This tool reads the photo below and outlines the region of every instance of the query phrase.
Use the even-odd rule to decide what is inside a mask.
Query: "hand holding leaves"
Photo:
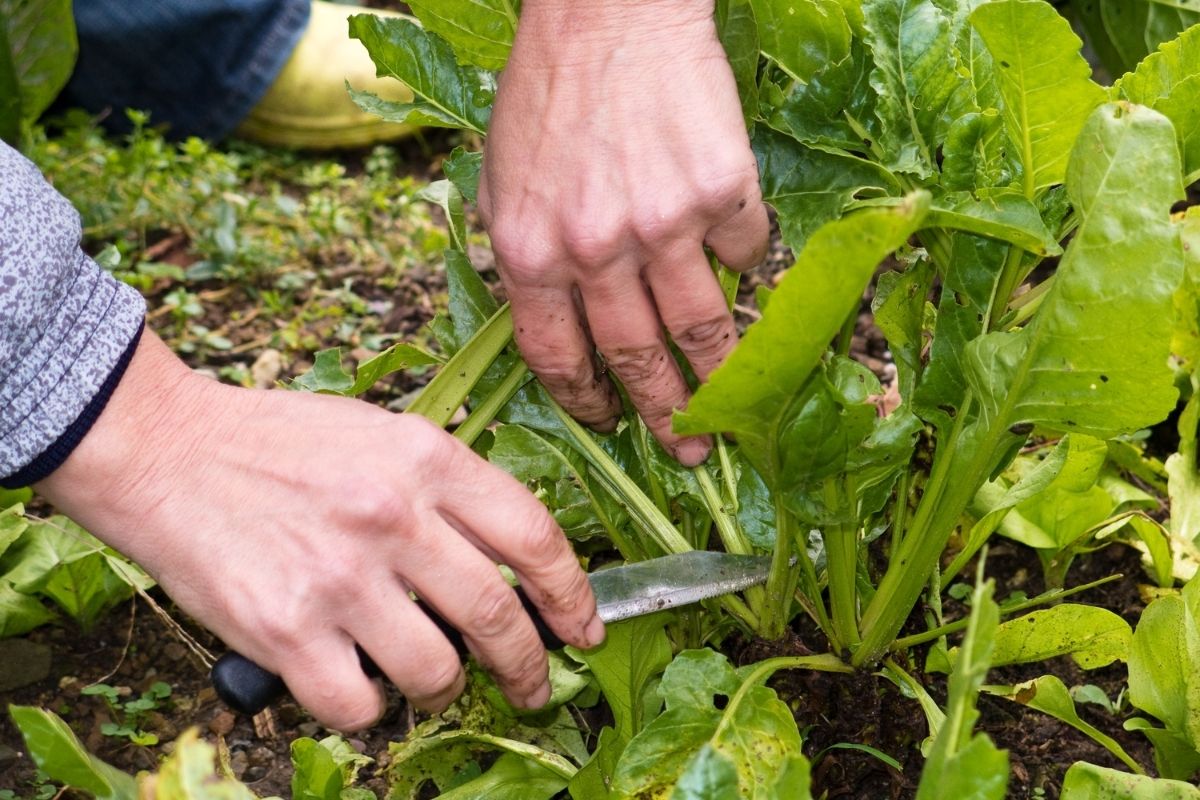
[[[690,391],[668,348],[668,333],[702,380],[719,364],[737,340],[733,321],[703,248],[708,245],[722,262],[737,270],[755,266],[766,253],[768,224],[734,81],[711,18],[698,3],[679,3],[679,10],[614,8],[608,3],[574,4],[566,11],[528,2],[500,89],[487,145],[479,206],[489,227],[501,274],[511,296],[517,341],[528,364],[554,396],[579,419],[601,430],[613,427],[620,412],[620,397],[592,353],[597,348],[656,437],[684,464],[697,464],[708,455],[708,438],[685,438],[671,431],[671,414],[686,403]],[[674,77],[668,88],[660,78],[667,69]],[[664,23],[675,27],[669,36],[659,30]],[[629,15],[650,14],[643,24]]]

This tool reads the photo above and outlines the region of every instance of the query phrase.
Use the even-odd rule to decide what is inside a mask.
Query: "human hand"
[[[712,443],[705,437],[683,438],[671,431],[671,414],[687,402],[689,389],[668,348],[664,327],[703,381],[737,342],[734,323],[703,248],[707,245],[728,267],[743,271],[761,262],[768,248],[769,226],[732,73],[716,33],[711,0],[526,0],[508,67],[502,75],[487,142],[478,202],[512,303],[516,340],[527,363],[555,398],[577,418],[599,430],[611,430],[620,415],[621,402],[604,368],[615,372],[654,436],[684,464],[693,466],[706,458]],[[594,348],[604,357],[604,367],[596,363]]]
[[[63,465],[37,487],[44,495],[103,540],[140,563],[179,605],[240,653],[283,677],[294,697],[331,728],[350,731],[371,725],[384,711],[382,688],[363,673],[354,647],[357,642],[415,706],[439,711],[463,690],[463,667],[452,646],[407,595],[411,589],[463,633],[469,647],[516,706],[539,707],[550,698],[546,655],[529,617],[495,565],[509,564],[551,628],[565,641],[582,648],[597,645],[604,637],[588,582],[561,532],[541,504],[511,477],[483,461],[455,439],[418,416],[395,415],[353,399],[277,391],[263,392],[225,386],[193,373],[148,330],[100,420]]]

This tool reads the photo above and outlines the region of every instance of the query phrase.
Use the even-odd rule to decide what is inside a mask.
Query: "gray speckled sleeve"
[[[140,329],[145,311],[144,300],[137,291],[109,276],[80,249],[81,228],[78,212],[45,181],[37,167],[0,141],[0,478],[18,472],[54,443],[80,415],[100,389]]]

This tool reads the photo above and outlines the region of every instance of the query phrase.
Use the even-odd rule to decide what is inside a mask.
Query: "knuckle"
[[[725,355],[735,339],[736,331],[732,318],[728,314],[723,315],[687,325],[674,337],[676,342],[693,362],[709,363],[717,361]]]
[[[504,584],[494,588],[489,587],[480,591],[472,605],[471,621],[472,637],[479,639],[496,639],[506,635],[522,613],[522,609],[515,593]]]
[[[509,674],[505,676],[507,682],[519,695],[526,695],[536,689],[546,680],[548,673],[548,666],[547,657],[543,648],[539,646],[526,649],[515,663]]]
[[[439,658],[433,660],[422,668],[421,674],[408,683],[408,693],[414,698],[428,701],[435,698],[448,698],[458,686],[462,672],[462,665],[454,658]]]
[[[536,276],[550,273],[555,265],[555,253],[546,245],[544,237],[530,234],[529,226],[500,216],[489,227],[489,234],[493,249],[509,273],[519,278]]]
[[[353,526],[373,531],[385,528],[389,530],[408,530],[413,520],[413,513],[410,505],[398,487],[376,478],[367,478],[346,485],[343,490],[339,511]]]
[[[573,562],[569,555],[569,548],[565,547],[565,538],[560,528],[544,507],[538,504],[527,514],[524,524],[520,527],[523,532],[519,540],[513,543],[512,551],[536,568],[554,565],[566,557]]]
[[[560,390],[569,395],[581,395],[593,389],[598,379],[593,365],[585,359],[563,359],[559,354],[544,350],[531,342],[521,342],[521,349],[532,369],[537,373],[539,378],[552,389]]]
[[[563,246],[570,259],[582,266],[595,269],[608,265],[615,261],[623,251],[626,233],[622,224],[605,221],[585,215],[581,216],[565,224],[563,230]]]
[[[378,696],[372,694],[342,700],[341,706],[328,722],[330,727],[343,732],[356,732],[367,728],[374,724],[382,715],[384,711],[384,704]]]
[[[651,390],[664,383],[674,366],[670,360],[666,349],[659,342],[651,345],[612,348],[604,353],[607,364],[623,381]]]

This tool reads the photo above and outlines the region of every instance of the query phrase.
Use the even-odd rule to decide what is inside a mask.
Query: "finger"
[[[699,379],[705,380],[737,343],[736,327],[724,294],[704,254],[697,248],[693,253],[683,255],[671,264],[660,262],[647,270],[647,282],[655,299],[659,313],[674,342],[683,353]]]
[[[496,565],[455,531],[447,529],[439,536],[436,558],[444,569],[413,564],[409,572],[414,590],[448,622],[462,633],[469,648],[483,666],[491,672],[505,695],[517,706],[537,709],[548,701],[550,695],[547,655],[537,632],[514,591],[505,581]],[[445,565],[453,565],[452,570],[445,569]]]
[[[621,412],[620,399],[612,383],[597,367],[592,344],[570,291],[562,288],[520,287],[510,286],[515,340],[525,361],[555,399],[575,418],[601,432],[609,432],[615,428]]]
[[[310,639],[291,651],[279,672],[296,700],[326,726],[342,732],[354,732],[370,727],[383,715],[386,706],[383,688],[363,672],[352,639],[346,634],[331,633],[322,637]]]
[[[629,275],[637,272],[611,269],[598,274],[595,280],[581,288],[583,299],[593,338],[611,370],[620,378],[630,398],[648,427],[662,445],[681,463],[691,466],[701,463],[707,456],[711,446],[708,437],[682,437],[671,430],[671,418],[674,411],[684,406],[689,396],[688,387],[668,348],[662,329],[662,323],[649,291],[641,280],[629,280]]]
[[[413,705],[425,711],[436,712],[443,710],[464,690],[465,679],[460,656],[443,634],[407,595],[399,578],[390,575],[382,582],[394,584],[395,592],[377,592],[365,602],[362,613],[357,614],[348,631],[364,650]]]
[[[725,219],[710,228],[705,238],[705,244],[710,247],[720,262],[729,268],[738,271],[745,271],[763,262],[769,249],[770,235],[770,225],[766,208],[763,203],[759,186],[755,183],[749,186],[743,196],[736,200],[736,205]]]
[[[493,561],[506,564],[518,575],[529,597],[538,606],[544,620],[561,639],[585,650],[603,641],[603,624],[596,615],[595,600],[588,582],[565,536],[545,507],[515,479],[491,465],[483,464],[463,445],[452,470],[470,478],[454,482],[455,490],[439,502],[437,510],[447,522]],[[466,585],[455,577],[449,582],[457,586]]]

